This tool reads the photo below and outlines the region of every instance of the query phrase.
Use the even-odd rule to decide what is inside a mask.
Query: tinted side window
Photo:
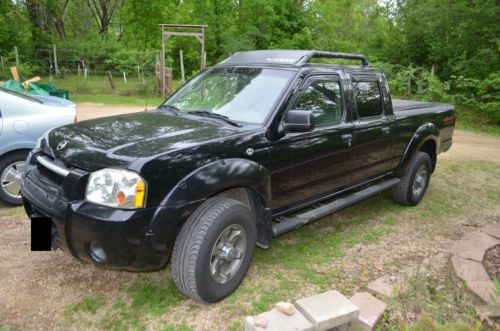
[[[341,120],[343,112],[343,107],[342,96],[339,82],[335,81],[321,80],[313,81],[307,88],[295,107],[295,109],[302,110],[307,110],[312,112],[315,119],[315,124],[320,125],[337,123]]]
[[[382,107],[380,91],[379,87],[378,82],[374,81],[359,81],[355,83],[355,92],[357,108],[358,114],[360,118],[367,117],[378,116],[382,114]]]

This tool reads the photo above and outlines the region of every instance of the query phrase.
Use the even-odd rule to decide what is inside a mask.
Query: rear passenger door
[[[353,150],[354,154],[353,167],[353,182],[361,181],[381,175],[389,171],[392,158],[393,146],[393,130],[394,116],[390,113],[390,109],[382,93],[384,87],[382,84],[382,78],[376,74],[370,75],[362,74],[364,75],[352,75],[352,82],[354,97],[354,102],[356,107],[358,118],[354,123],[354,143]]]

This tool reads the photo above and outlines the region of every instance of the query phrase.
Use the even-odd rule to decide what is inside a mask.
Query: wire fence
[[[23,54],[16,49],[0,58],[0,81],[12,79],[10,68],[16,66],[21,80],[25,80],[39,75],[44,82],[55,82],[58,87],[67,89],[74,94],[107,94],[130,95],[161,95],[158,67],[159,59],[159,51],[148,51],[144,52],[134,51],[118,59],[106,58],[89,55],[70,49],[58,49],[54,48],[35,49],[35,60],[25,61],[28,57]],[[180,78],[180,69],[173,67],[173,76]],[[174,80],[174,86],[178,84]]]

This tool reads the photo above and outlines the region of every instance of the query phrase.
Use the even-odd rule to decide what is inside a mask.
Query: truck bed
[[[396,118],[396,125],[398,133],[398,141],[396,144],[396,155],[403,154],[407,145],[419,126],[425,123],[431,123],[437,127],[439,131],[439,144],[438,153],[445,151],[451,146],[451,141],[454,128],[454,106],[450,104],[431,102],[424,102],[409,100],[403,100],[393,99],[393,111]]]
[[[432,112],[437,112],[435,111],[454,109],[453,105],[435,102],[424,102],[411,100],[393,99],[392,101],[393,107],[393,111],[395,115],[399,115],[397,113],[412,111],[415,111],[411,114],[421,114],[426,112],[426,109],[432,108]]]

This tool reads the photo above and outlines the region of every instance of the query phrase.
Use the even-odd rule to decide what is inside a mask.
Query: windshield
[[[170,98],[166,101],[165,105],[187,112],[194,111],[203,111],[223,115],[232,120],[259,124],[263,122],[287,84],[294,72],[289,70],[233,67],[234,68],[214,68],[196,77],[181,88]]]

